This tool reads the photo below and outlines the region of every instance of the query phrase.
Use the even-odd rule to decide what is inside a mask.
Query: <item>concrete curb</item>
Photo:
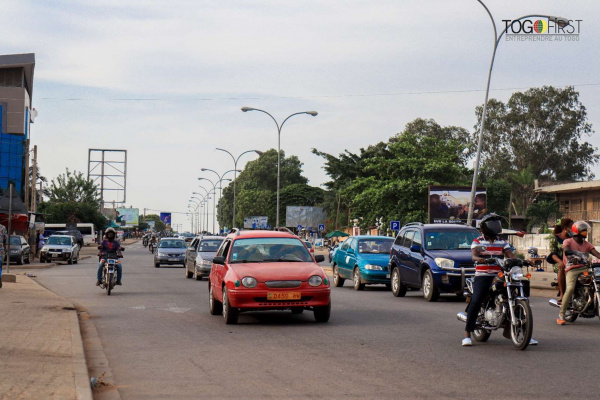
[[[81,334],[77,312],[72,302],[63,297],[58,295],[45,287],[34,279],[27,278],[45,290],[60,298],[68,304],[72,306],[73,310],[69,311],[69,316],[71,328],[72,361],[76,394],[78,400],[93,400],[90,379],[87,368],[86,360],[83,349],[83,342]]]

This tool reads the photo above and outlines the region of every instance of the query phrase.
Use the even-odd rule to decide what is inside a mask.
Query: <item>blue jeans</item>
[[[2,276],[2,265],[3,257],[4,256],[0,255],[0,280]]]
[[[98,266],[97,275],[97,280],[100,281],[102,280],[103,268],[104,263],[100,262]],[[122,275],[122,264],[120,263],[118,264],[116,264],[117,272],[117,281],[121,281]]]

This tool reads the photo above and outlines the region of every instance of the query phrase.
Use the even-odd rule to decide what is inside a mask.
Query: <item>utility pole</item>
[[[31,199],[31,205],[30,210],[35,213],[36,211],[36,198],[37,200],[36,194],[37,172],[37,145],[34,145],[34,156],[32,161],[33,163],[32,177],[31,188],[32,192]]]

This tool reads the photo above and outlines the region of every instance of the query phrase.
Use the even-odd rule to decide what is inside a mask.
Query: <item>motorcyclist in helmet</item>
[[[593,245],[585,240],[588,235],[588,231],[592,228],[584,221],[578,221],[572,224],[571,231],[574,237],[563,240],[563,262],[565,266],[566,278],[566,288],[557,322],[558,325],[565,325],[564,313],[568,308],[571,302],[573,293],[577,282],[577,277],[582,273],[586,271],[588,267],[587,262],[590,253],[600,259],[600,254]],[[574,252],[574,254],[566,255],[569,250]]]
[[[475,328],[477,317],[482,304],[496,276],[501,270],[500,265],[487,263],[487,258],[491,257],[501,259],[506,257],[514,259],[516,258],[508,241],[499,237],[502,230],[501,217],[496,214],[492,213],[484,216],[481,221],[480,226],[482,234],[472,242],[471,247],[472,259],[476,264],[476,271],[473,283],[473,293],[467,311],[467,318],[465,336],[462,342],[463,346],[472,346],[471,335]],[[531,338],[530,344],[535,345],[539,342]],[[477,246],[485,246],[487,250],[481,251]]]
[[[116,252],[121,257],[121,247],[120,243],[116,238],[116,232],[114,228],[108,228],[105,233],[105,238],[98,247],[100,255],[102,256],[109,252]],[[96,286],[100,286],[102,282],[103,263],[99,262],[97,273],[97,279]],[[122,277],[122,264],[118,262],[117,267],[117,280],[116,285],[122,285],[121,281]]]

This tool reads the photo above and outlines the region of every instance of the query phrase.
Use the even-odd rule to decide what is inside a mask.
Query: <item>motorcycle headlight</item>
[[[453,260],[445,258],[435,258],[435,261],[438,266],[443,269],[449,269],[454,268],[455,264],[455,263]]]
[[[321,284],[323,281],[322,277],[317,275],[313,275],[315,276],[311,276],[308,280],[309,285],[315,287],[321,285]]]
[[[378,265],[367,264],[366,266],[365,264],[365,269],[370,270],[383,270],[383,267],[382,267]]]
[[[600,275],[600,267],[595,267],[593,273],[594,271],[594,276],[599,277]]]
[[[523,271],[521,267],[512,267],[510,271],[511,280],[518,281],[522,280],[523,278]]]
[[[243,277],[241,281],[243,286],[247,287],[248,288],[253,288],[257,286],[257,281],[255,278],[251,277]]]

